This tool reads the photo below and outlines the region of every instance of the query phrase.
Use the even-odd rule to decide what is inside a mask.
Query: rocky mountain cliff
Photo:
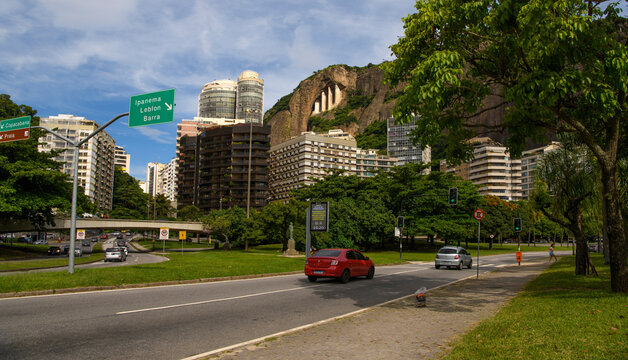
[[[354,135],[360,133],[371,123],[378,120],[386,120],[391,116],[395,101],[395,90],[391,90],[388,85],[383,83],[384,73],[375,64],[363,68],[351,67],[344,65],[334,65],[315,73],[310,77],[302,81],[292,93],[283,97],[265,114],[264,122],[272,126],[271,144],[275,145],[309,130],[325,130],[330,127],[343,129]],[[321,93],[328,94],[327,90],[338,88],[340,96],[331,95],[337,102],[333,108],[325,111],[321,108],[316,112],[317,103],[321,106]],[[331,102],[331,98],[322,100]]]
[[[280,99],[264,116],[264,122],[271,125],[271,145],[275,145],[307,131],[323,131],[333,128],[340,128],[354,135],[360,134],[373,122],[386,120],[391,117],[398,96],[403,90],[403,84],[394,89],[383,83],[384,73],[377,65],[370,64],[366,67],[352,67],[345,65],[333,65],[317,72],[301,82],[293,92]],[[504,107],[486,113],[468,122],[487,126],[475,128],[478,136],[487,136],[503,144],[505,137],[499,128],[501,124]],[[488,99],[487,106],[492,106],[496,99]]]

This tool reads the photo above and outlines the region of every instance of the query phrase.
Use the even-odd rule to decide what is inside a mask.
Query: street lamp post
[[[68,143],[74,147],[73,172],[72,195],[71,213],[70,234],[70,243],[68,267],[68,273],[72,274],[74,273],[76,233],[76,210],[77,212],[78,164],[79,150],[81,146],[118,119],[129,115],[129,113],[124,113],[119,115],[118,115],[80,141],[78,139],[75,141],[59,134],[54,131],[41,126],[33,126],[30,128],[37,128],[46,131],[56,137]]]
[[[248,220],[250,217],[250,203],[251,181],[251,173],[252,151],[252,138],[253,118],[247,116],[249,121],[249,141],[248,164],[247,188],[247,203],[246,214]],[[256,109],[252,110],[247,108],[246,111],[247,114],[252,114],[259,113],[259,110]],[[245,251],[248,251],[248,241],[249,240],[245,239]]]

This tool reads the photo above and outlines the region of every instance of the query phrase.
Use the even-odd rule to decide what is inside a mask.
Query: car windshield
[[[453,248],[441,248],[438,253],[441,254],[456,254],[457,252],[457,250]]]
[[[324,250],[320,250],[314,253],[313,256],[318,257],[337,257],[340,255],[341,251],[340,250],[336,250],[322,249]]]

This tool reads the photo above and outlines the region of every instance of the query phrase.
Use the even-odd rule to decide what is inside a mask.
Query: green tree
[[[172,206],[170,200],[168,200],[164,194],[158,194],[151,199],[149,204],[150,206],[150,215],[155,217],[155,219],[168,218],[173,214],[175,210]]]
[[[188,221],[200,221],[200,220],[202,216],[203,215],[201,210],[197,207],[193,205],[188,205],[177,211],[177,218],[181,220]]]
[[[503,112],[503,126],[507,131],[507,143],[513,156],[519,154],[528,140],[544,140],[548,131],[571,133],[594,154],[601,171],[603,205],[610,250],[611,286],[613,291],[628,293],[627,245],[617,175],[617,160],[628,152],[627,148],[618,146],[626,142],[628,126],[626,118],[628,81],[628,50],[623,29],[627,20],[619,16],[615,4],[608,4],[604,11],[600,10],[601,1],[586,0],[506,1],[425,0],[416,3],[417,12],[404,19],[405,36],[390,48],[396,60],[382,65],[392,88],[402,82],[407,84],[395,107],[394,116],[403,124],[418,115],[416,134],[421,144],[430,144],[446,129],[450,140],[446,153],[449,161],[470,157],[472,148],[466,140],[476,135],[469,119],[480,119],[494,110]]]
[[[55,213],[69,213],[71,209],[72,184],[68,175],[63,174],[60,170],[61,164],[53,160],[57,153],[39,152],[37,147],[39,143],[38,138],[45,134],[40,129],[31,129],[30,138],[26,140],[0,143],[0,219],[27,219],[38,228],[42,228],[47,224],[52,224]],[[11,100],[9,95],[0,94],[0,120],[24,116],[32,116],[31,126],[39,126],[39,119],[36,115],[37,111],[26,105],[17,105]],[[77,206],[77,214],[95,213],[95,205],[85,196],[83,191],[79,187]]]
[[[110,218],[123,219],[141,219],[152,218],[152,211],[148,217],[149,208],[147,208],[149,195],[143,192],[139,185],[139,181],[117,167],[114,172],[113,196],[112,209],[109,213]]]
[[[273,243],[280,242],[282,245],[282,251],[286,251],[288,247],[289,233],[289,227],[292,222],[294,230],[298,228],[304,228],[306,203],[292,199],[287,204],[282,202],[273,202],[264,207],[260,213],[258,219],[258,223],[267,243]],[[299,243],[300,238],[295,236],[295,244]],[[300,241],[301,245],[304,242]],[[298,231],[301,233],[304,231]]]
[[[245,230],[246,222],[246,214],[245,210],[236,206],[236,207],[220,210],[215,210],[211,211],[201,219],[206,226],[208,231],[218,237],[222,237],[225,241],[223,248],[225,250],[231,250],[232,242],[236,245],[240,243],[243,234]]]
[[[589,256],[587,243],[583,226],[582,216],[587,203],[591,201],[597,187],[596,178],[593,167],[587,163],[587,152],[580,147],[564,141],[559,149],[544,155],[537,165],[537,176],[541,181],[537,183],[533,196],[535,204],[548,218],[570,230],[574,236],[576,243],[576,256],[575,275],[586,275]],[[551,192],[547,191],[549,185]]]

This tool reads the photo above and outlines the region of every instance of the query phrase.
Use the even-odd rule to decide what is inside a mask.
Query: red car
[[[361,276],[365,276],[369,279],[373,279],[375,270],[373,262],[359,251],[351,249],[322,249],[317,251],[311,256],[308,259],[305,266],[305,273],[308,277],[309,281],[314,282],[319,278],[338,278],[342,283],[347,283],[351,277]]]

